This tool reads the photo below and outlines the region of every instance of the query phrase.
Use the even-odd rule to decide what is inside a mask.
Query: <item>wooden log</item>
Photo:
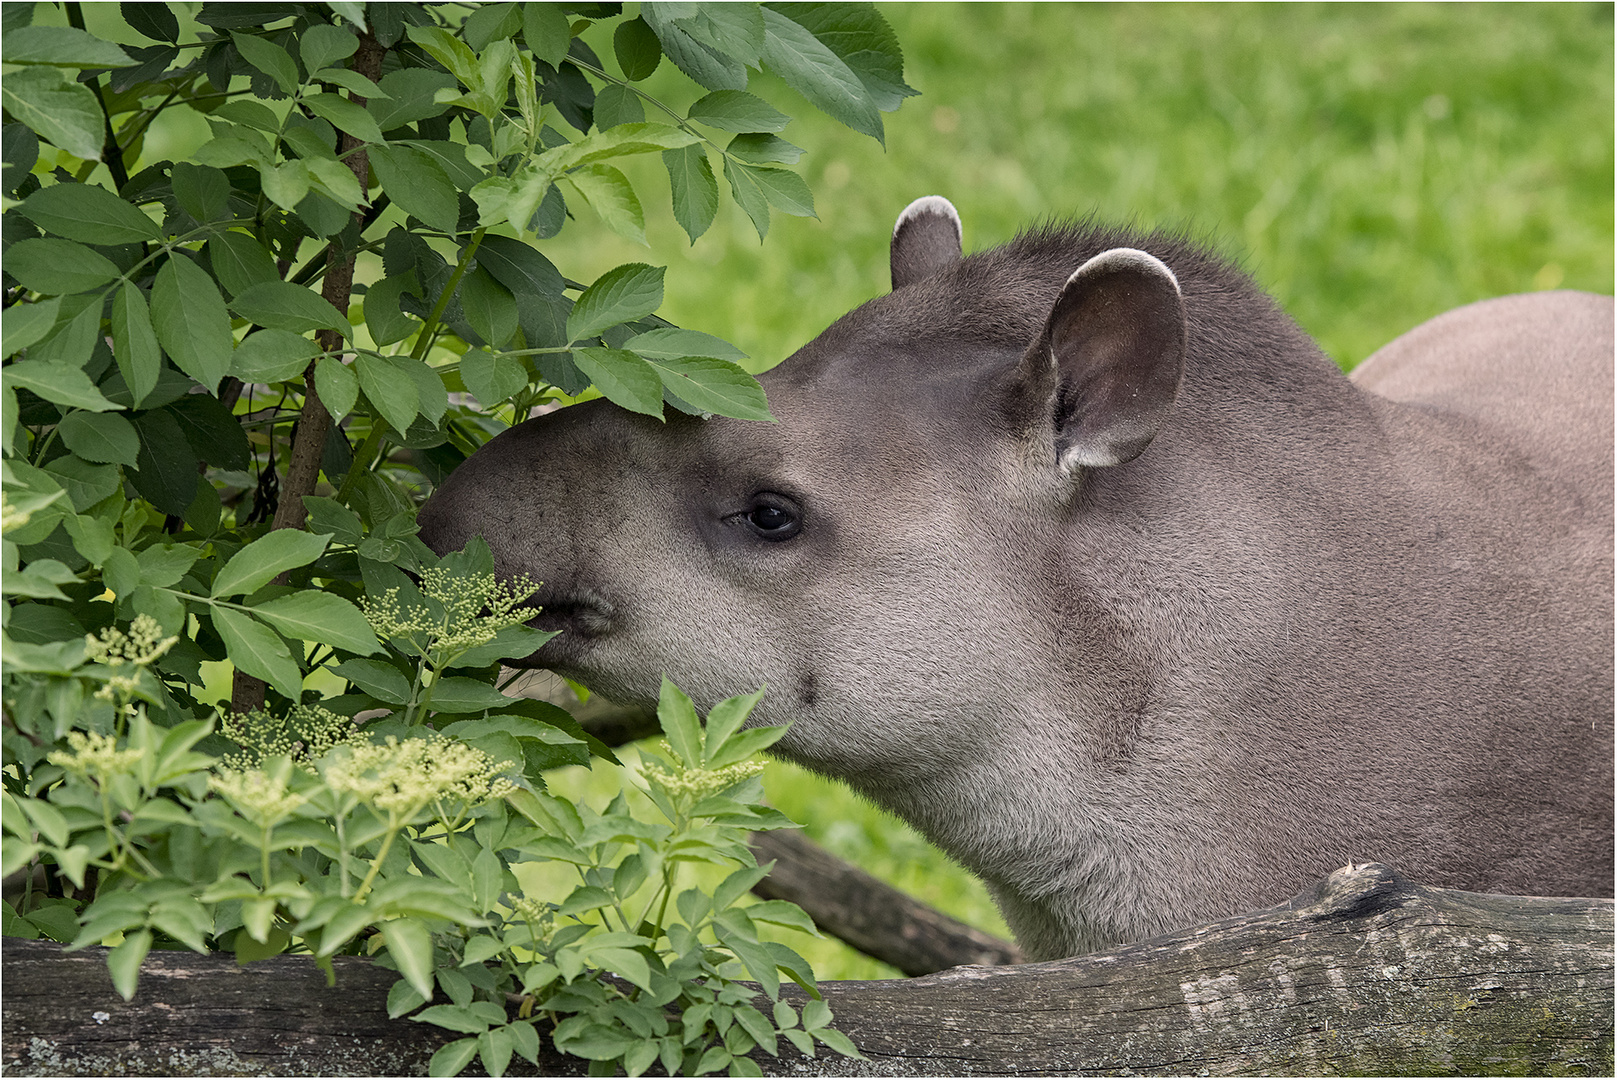
[[[750,842],[759,863],[776,860],[775,869],[752,890],[766,899],[784,899],[800,905],[823,931],[911,976],[926,975],[961,965],[1008,965],[1022,962],[1020,950],[1013,944],[983,932],[922,903],[819,847],[798,832],[782,831],[754,834]]]
[[[1610,900],[1505,897],[1420,887],[1373,863],[1340,871],[1286,905],[1080,958],[1014,967],[957,969],[919,979],[822,984],[838,1022],[869,1060],[754,1056],[772,1075],[1309,1074],[1613,1074],[1613,920]],[[386,1020],[384,998],[395,976],[358,960],[338,960],[335,990],[307,958],[278,958],[239,969],[231,957],[153,952],[134,1003],[122,1003],[105,976],[103,950],[64,955],[56,944],[6,939],[0,953],[5,999],[0,1064],[8,1075],[421,1074],[433,1049],[455,1035],[425,1025]],[[545,1052],[539,1072],[582,1075],[586,1063]]]

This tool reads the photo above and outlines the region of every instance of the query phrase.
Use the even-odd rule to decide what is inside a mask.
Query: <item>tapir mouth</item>
[[[541,612],[528,623],[537,629],[555,631],[578,638],[598,638],[612,631],[613,605],[594,589],[583,588],[565,591],[551,591],[542,589],[530,602],[539,607]]]

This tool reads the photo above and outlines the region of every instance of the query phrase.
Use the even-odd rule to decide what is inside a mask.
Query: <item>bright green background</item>
[[[655,161],[639,162],[632,174],[649,214],[650,261],[669,264],[667,317],[728,337],[764,367],[780,361],[844,311],[888,287],[887,241],[894,216],[915,196],[943,193],[961,210],[968,251],[1001,244],[1032,220],[1095,212],[1104,218],[1186,229],[1240,261],[1345,367],[1432,315],[1486,296],[1556,286],[1611,292],[1613,268],[1613,19],[1610,5],[1360,6],[994,5],[881,5],[905,49],[907,80],[923,94],[887,117],[887,150],[818,116],[776,79],[755,80],[755,88],[798,119],[782,135],[810,151],[799,165],[815,194],[819,221],[778,216],[764,245],[726,195],[714,230],[691,247],[666,212],[667,183]],[[981,887],[906,829],[838,787],[779,764],[765,777],[773,800],[830,849],[970,922],[1006,933]],[[546,247],[553,260],[582,280],[648,252],[594,230],[573,228]],[[795,942],[824,978],[870,978],[896,974],[837,945]],[[665,63],[649,84],[673,103],[691,100],[688,84]]]

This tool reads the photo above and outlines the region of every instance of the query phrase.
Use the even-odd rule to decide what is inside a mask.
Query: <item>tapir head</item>
[[[1027,670],[1067,644],[1074,613],[1058,581],[1066,531],[1089,474],[1129,468],[1169,421],[1184,364],[1185,318],[1179,285],[1168,265],[1140,249],[1094,245],[1065,263],[997,252],[962,259],[960,221],[948,201],[933,196],[914,203],[899,217],[890,250],[894,290],[850,313],[762,379],[776,422],[635,415],[600,400],[516,424],[460,466],[421,510],[422,537],[442,552],[484,536],[502,574],[523,572],[541,583],[539,626],[563,632],[530,658],[623,703],[654,701],[665,673],[703,705],[768,683],[759,721],[795,723],[780,752],[866,788],[891,770],[952,756],[1027,697]]]

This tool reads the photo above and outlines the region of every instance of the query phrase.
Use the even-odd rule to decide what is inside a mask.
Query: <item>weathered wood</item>
[[[926,975],[964,964],[992,966],[1021,963],[1022,956],[1017,946],[971,927],[920,902],[830,853],[797,832],[779,831],[755,834],[750,842],[759,863],[776,860],[775,869],[752,890],[763,898],[790,900],[806,910],[821,930],[911,976]]]
[[[1613,1073],[1613,926],[1610,900],[1506,897],[1422,888],[1375,864],[1340,871],[1289,904],[1086,957],[1018,967],[962,968],[915,980],[823,984],[839,1024],[870,1060],[757,1056],[765,1071],[778,1075],[1335,1074]],[[258,1074],[395,1075],[423,1073],[433,1048],[454,1035],[423,1025],[385,1019],[384,998],[395,976],[356,960],[338,960],[335,990],[307,959],[280,958],[238,969],[230,957],[156,952],[147,960],[137,1001],[125,1005],[111,989],[101,949],[64,956],[54,944],[7,939],[3,946],[4,1010],[0,1060],[6,1074]],[[546,1055],[539,1067],[546,1074],[582,1074],[583,1061]]]

